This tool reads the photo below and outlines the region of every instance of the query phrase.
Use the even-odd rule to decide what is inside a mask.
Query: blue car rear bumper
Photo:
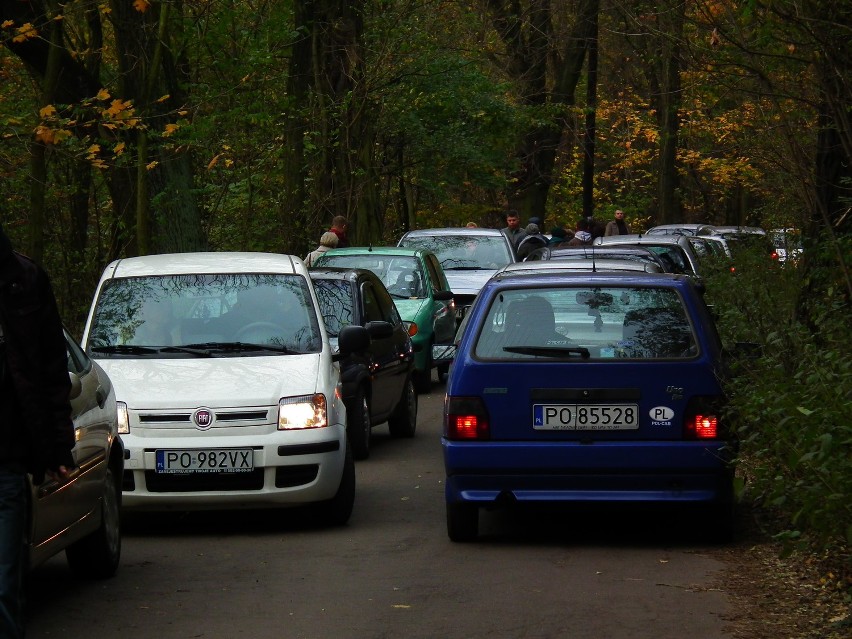
[[[446,473],[446,499],[448,503],[469,502],[485,506],[505,500],[523,502],[664,502],[727,503],[733,499],[733,471],[730,461],[733,452],[729,444],[722,442],[597,442],[589,445],[576,442],[457,442],[444,439],[443,446]]]

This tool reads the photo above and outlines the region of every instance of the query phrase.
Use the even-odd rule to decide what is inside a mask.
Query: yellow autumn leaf
[[[46,145],[50,145],[54,143],[54,131],[48,127],[38,126],[35,131],[34,136],[36,141]]]
[[[66,129],[59,129],[54,132],[54,138],[56,145],[67,139],[72,137],[72,132]]]
[[[56,114],[56,108],[52,105],[46,105],[39,110],[39,115],[42,119],[46,119],[51,117]]]
[[[169,123],[165,125],[163,135],[165,138],[171,135],[180,128],[178,124],[173,123]]]
[[[95,155],[100,152],[101,148],[99,144],[92,144],[86,151],[90,156]]]
[[[151,170],[155,168],[159,163],[158,161],[153,161],[146,165],[146,169],[150,171]]]
[[[26,23],[17,29],[17,35],[12,38],[12,42],[18,43],[25,42],[26,40],[38,37],[38,32],[31,23]]]
[[[170,95],[169,94],[165,94],[156,100],[157,103],[161,103],[169,99],[170,97]]]
[[[233,166],[234,165],[234,161],[232,159],[228,158],[225,161],[225,166],[229,168]]]
[[[150,2],[147,0],[134,0],[133,6],[137,11],[141,13],[145,13],[150,7]]]
[[[218,162],[222,154],[216,154],[210,161],[207,166],[207,170],[210,170],[215,167],[215,166]]]
[[[14,22],[11,20],[5,20],[0,27],[4,28],[8,28],[14,25]]]
[[[104,101],[108,100],[111,96],[107,89],[103,88],[101,89],[100,89],[96,96],[96,99]]]
[[[118,156],[122,155],[126,146],[127,145],[123,142],[119,142],[113,149],[113,153],[117,156]]]
[[[131,101],[123,101],[120,99],[114,99],[111,103],[110,107],[104,111],[104,115],[110,117],[114,118],[119,115],[124,111],[131,107]]]

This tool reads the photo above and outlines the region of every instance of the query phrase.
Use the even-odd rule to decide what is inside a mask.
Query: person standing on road
[[[348,220],[343,216],[338,215],[333,218],[331,227],[330,227],[329,231],[337,236],[337,241],[336,248],[345,248],[350,246],[347,234],[348,226]]]
[[[619,209],[614,212],[614,219],[607,223],[605,230],[605,236],[622,235],[630,234],[631,232],[629,227],[624,219],[624,211]]]
[[[586,246],[592,244],[593,238],[591,231],[591,225],[587,218],[581,218],[577,223],[574,237],[568,242],[567,246]]]
[[[320,238],[320,245],[313,251],[308,254],[305,259],[305,263],[308,267],[313,266],[316,260],[326,252],[339,246],[339,237],[330,231],[326,231]]]
[[[520,226],[520,216],[516,210],[510,209],[506,213],[505,217],[507,226],[500,230],[510,241],[515,249],[517,247],[519,242],[525,236],[525,232]]]
[[[0,638],[24,637],[23,584],[28,567],[24,547],[28,515],[27,498],[28,488],[27,473],[31,473],[34,486],[41,484],[46,476],[59,483],[69,480],[76,468],[72,453],[75,441],[69,396],[71,385],[68,373],[66,344],[61,321],[49,278],[42,268],[29,259],[13,251],[10,241],[0,225],[0,392],[4,414],[0,420]]]

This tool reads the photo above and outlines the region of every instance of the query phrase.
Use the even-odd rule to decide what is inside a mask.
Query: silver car
[[[73,386],[70,395],[76,443],[72,454],[80,471],[70,481],[60,483],[48,477],[39,485],[31,484],[31,511],[27,533],[27,547],[30,568],[34,568],[64,550],[70,567],[77,576],[88,578],[104,578],[112,576],[118,568],[121,548],[120,510],[124,452],[121,440],[117,434],[117,417],[115,395],[109,378],[101,367],[87,356],[66,330],[68,371]]]

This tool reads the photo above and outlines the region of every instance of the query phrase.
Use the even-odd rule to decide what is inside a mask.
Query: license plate
[[[638,429],[638,406],[634,404],[613,404],[609,405],[593,404],[534,404],[533,409],[533,428],[537,430],[625,430]]]
[[[253,470],[253,449],[194,449],[192,450],[156,450],[156,472],[167,474],[212,473],[234,473],[249,472]]]

